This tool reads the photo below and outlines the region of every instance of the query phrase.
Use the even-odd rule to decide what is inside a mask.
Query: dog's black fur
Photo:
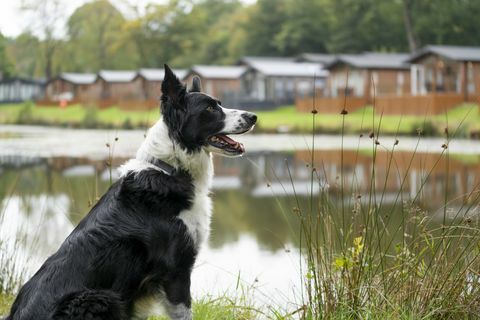
[[[182,221],[175,218],[181,210],[189,208],[193,190],[191,177],[184,172],[178,172],[172,177],[156,170],[144,170],[135,175],[130,174],[116,182],[68,237],[57,252],[48,259],[40,269],[23,287],[13,305],[9,319],[13,320],[68,319],[129,319],[135,300],[156,291],[160,286],[164,288],[168,300],[175,304],[180,303],[190,304],[190,272],[196,256],[196,249]]]
[[[187,307],[191,305],[190,288],[190,277],[198,249],[182,220],[177,218],[180,212],[191,207],[195,190],[192,178],[189,172],[180,169],[169,175],[153,168],[134,173],[130,172],[117,180],[68,237],[56,253],[49,257],[37,272],[21,289],[6,320],[81,319],[123,320],[132,317],[135,301],[158,292],[161,287],[168,302],[174,305],[182,303]],[[162,86],[162,113],[171,137],[190,152],[194,152],[205,145],[207,137],[222,130],[222,121],[225,116],[218,107],[218,101],[206,95],[198,93],[200,86],[197,79],[189,93],[167,66],[165,66],[165,79]]]

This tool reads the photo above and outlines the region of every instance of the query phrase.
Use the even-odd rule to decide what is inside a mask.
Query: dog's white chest
[[[194,241],[195,247],[199,248],[208,238],[210,230],[210,223],[212,207],[212,202],[209,195],[213,174],[213,163],[210,155],[201,152],[196,159],[192,159],[190,168],[192,168],[190,171],[194,180],[194,195],[190,209],[180,212],[178,218],[181,219],[186,226],[190,235]]]
[[[210,229],[210,223],[212,206],[212,202],[209,194],[208,188],[196,190],[193,200],[191,209],[182,211],[178,216],[186,226],[190,235],[194,241],[196,248],[200,247],[208,238]]]

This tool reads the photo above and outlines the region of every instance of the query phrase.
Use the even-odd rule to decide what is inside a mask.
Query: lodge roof
[[[431,54],[435,54],[452,60],[461,61],[480,61],[480,47],[457,46],[445,45],[429,45],[421,49],[416,52],[410,57],[409,62],[413,63],[419,60],[425,56]]]
[[[91,84],[95,82],[96,78],[96,74],[90,73],[73,73],[65,72],[58,75],[57,79],[61,79],[65,81],[69,82],[73,84]]]
[[[100,78],[107,82],[130,82],[136,77],[137,73],[136,71],[118,70],[100,70],[98,74],[98,78]]]
[[[45,85],[46,82],[44,78],[30,78],[15,76],[16,77],[11,77],[0,79],[0,84],[6,84],[17,83],[24,84],[41,85]]]
[[[360,54],[345,54],[339,55],[330,63],[325,68],[330,70],[336,66],[340,64],[344,64],[363,69],[409,69],[409,65],[407,62],[409,55],[404,53],[387,53],[368,52]]]
[[[244,56],[238,60],[237,63],[239,65],[250,65],[251,63],[272,62],[293,62],[297,59],[293,57],[282,57],[262,56]]]
[[[312,77],[316,76],[321,77],[326,77],[328,73],[320,64],[316,63],[311,63],[288,61],[258,61],[249,63],[249,67],[261,73],[266,76],[287,77]]]
[[[143,68],[139,70],[137,75],[142,77],[149,81],[163,81],[164,77],[164,69],[162,68],[156,68],[158,69],[150,68]],[[172,70],[179,79],[183,79],[186,75],[188,70],[184,69],[174,69]]]
[[[239,79],[243,75],[246,70],[245,66],[226,66],[204,65],[194,65],[187,74],[195,73],[204,78],[211,79]]]
[[[298,56],[295,60],[298,62],[308,62],[319,63],[323,65],[326,65],[334,61],[336,57],[336,55],[320,53],[303,53]]]

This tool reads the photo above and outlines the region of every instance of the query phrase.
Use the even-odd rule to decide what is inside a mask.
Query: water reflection
[[[209,247],[201,254],[194,278],[194,286],[211,293],[213,288],[221,292],[235,284],[239,271],[251,284],[260,278],[260,284],[269,283],[268,292],[289,291],[292,286],[298,286],[299,280],[293,261],[298,263],[297,240],[298,221],[292,212],[292,208],[308,209],[311,205],[310,196],[315,196],[314,206],[318,206],[319,192],[327,192],[334,206],[346,201],[348,213],[358,195],[366,195],[373,188],[375,197],[384,204],[384,211],[392,215],[398,214],[402,201],[418,197],[419,203],[431,212],[438,210],[445,202],[445,198],[454,199],[449,205],[450,212],[457,212],[462,203],[473,201],[469,194],[476,189],[480,178],[480,160],[479,156],[445,155],[429,153],[395,152],[378,151],[375,155],[370,151],[317,150],[313,154],[306,149],[293,152],[254,152],[241,159],[215,158],[214,211]],[[20,257],[32,257],[34,263],[29,263],[31,273],[60,243],[110,185],[110,179],[116,179],[116,173],[109,165],[116,167],[126,160],[121,158],[94,160],[87,157],[57,157],[47,158],[11,156],[0,158],[0,197],[4,219],[0,231],[2,240],[16,235],[29,238],[19,252]],[[311,181],[312,169],[309,163],[314,157],[314,182]]]

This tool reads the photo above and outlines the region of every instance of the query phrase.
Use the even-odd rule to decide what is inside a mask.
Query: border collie
[[[243,145],[228,137],[229,134],[242,134],[252,129],[256,121],[256,115],[245,111],[224,108],[218,100],[201,92],[200,80],[195,76],[192,86],[188,92],[169,67],[165,64],[165,77],[162,85],[161,118],[149,131],[135,158],[128,161],[121,168],[121,176],[91,210],[67,238],[56,253],[51,256],[21,289],[6,320],[81,319],[118,320],[147,318],[155,304],[160,303],[171,319],[179,320],[192,319],[190,287],[190,276],[199,249],[208,237],[211,211],[211,201],[209,191],[213,174],[212,153],[230,156],[239,156],[245,152]]]

